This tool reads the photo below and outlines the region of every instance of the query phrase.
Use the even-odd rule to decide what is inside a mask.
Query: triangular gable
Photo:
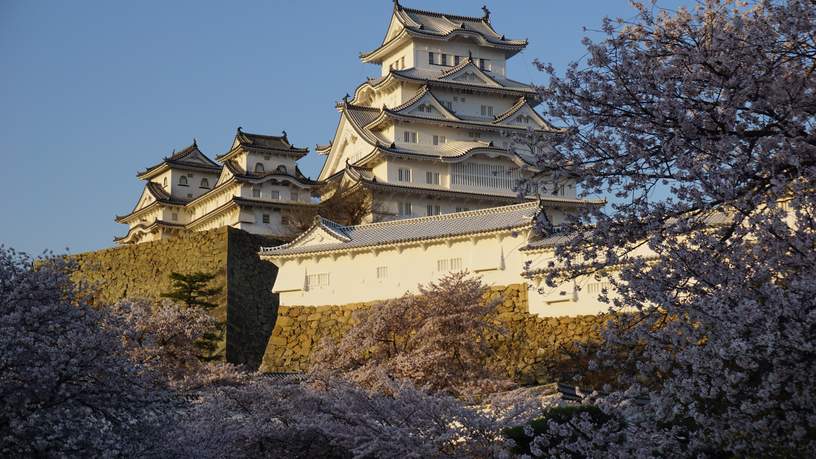
[[[532,108],[526,100],[522,99],[507,111],[497,117],[494,123],[508,126],[517,127],[531,126],[541,129],[554,130],[553,126],[548,123],[541,115]]]
[[[458,68],[451,69],[441,77],[438,79],[445,81],[453,81],[462,83],[483,85],[502,88],[503,86],[483,71],[470,60],[468,60]]]
[[[340,232],[340,230],[331,226],[335,226],[339,227],[340,225],[317,216],[315,223],[305,232],[289,243],[281,247],[289,249],[300,248],[321,245],[345,243],[349,242],[350,238]]]
[[[397,16],[398,12],[394,12],[391,17],[387,31],[383,41],[383,45],[398,36],[404,29],[403,25]]]
[[[199,165],[210,166],[214,166],[218,167],[219,166],[204,155],[204,154],[197,149],[195,149],[183,157],[177,160],[178,162]]]
[[[156,202],[157,198],[150,190],[149,184],[145,186],[145,187],[137,203],[132,212],[135,212],[146,207],[154,202]]]
[[[398,113],[431,118],[453,120],[461,120],[446,107],[435,97],[431,91],[425,90],[422,95],[394,109],[393,112]]]
[[[347,113],[343,112],[341,116],[335,136],[332,141],[332,145],[320,174],[318,180],[323,180],[339,171],[345,167],[346,160],[354,162],[371,151],[373,146],[369,140],[363,136],[361,132],[354,126]]]
[[[235,176],[227,165],[225,163],[225,165],[222,169],[218,179],[215,186],[218,186],[228,181]]]

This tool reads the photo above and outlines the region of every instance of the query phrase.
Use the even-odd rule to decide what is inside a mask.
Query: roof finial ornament
[[[483,14],[484,12],[483,20],[488,21],[489,21],[490,15],[490,11],[485,4],[482,7]]]
[[[393,1],[394,7],[395,11],[396,10],[400,8],[399,1],[400,0],[395,0]]]
[[[282,135],[283,139],[288,141],[287,134],[288,133],[284,130],[282,130]]]
[[[237,131],[235,132],[240,133],[242,132],[242,128],[243,127],[239,126],[237,127]]]
[[[195,137],[193,139],[193,146],[197,147],[197,141]]]
[[[472,54],[472,50],[468,50],[468,59],[472,61],[473,57]]]

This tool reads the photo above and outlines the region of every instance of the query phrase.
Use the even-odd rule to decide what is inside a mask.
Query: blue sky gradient
[[[84,2],[0,0],[0,193],[0,243],[35,254],[46,250],[79,252],[113,246],[112,237],[126,233],[126,227],[113,222],[114,215],[130,212],[143,186],[134,173],[198,139],[199,147],[212,158],[226,151],[238,125],[250,132],[278,134],[285,129],[292,143],[314,149],[315,143],[328,143],[339,119],[334,104],[379,68],[358,62],[358,53],[376,48],[384,36],[392,6],[391,1],[212,2],[194,1]],[[595,0],[553,1],[515,0],[489,3],[495,28],[509,37],[530,39],[529,47],[509,62],[508,76],[523,82],[545,83],[545,77],[530,64],[534,58],[553,63],[558,69],[583,56],[583,27],[596,28],[604,16],[632,18],[634,11],[626,0]],[[481,15],[482,1],[405,0],[405,6],[469,15]],[[300,163],[304,174],[316,177],[323,159],[312,152]],[[669,8],[691,1],[660,2]]]

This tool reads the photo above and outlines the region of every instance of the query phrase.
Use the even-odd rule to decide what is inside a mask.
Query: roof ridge
[[[416,102],[422,97],[430,91],[428,85],[423,85],[417,92],[417,93],[405,102],[390,109],[392,111],[399,111],[404,109]]]
[[[378,227],[382,227],[402,225],[428,221],[444,221],[478,215],[491,215],[528,207],[535,208],[539,208],[539,200],[504,206],[490,207],[468,211],[458,212],[429,216],[417,217],[380,222],[346,226],[345,228],[350,229]]]
[[[507,118],[522,108],[527,102],[525,98],[519,97],[517,101],[513,105],[500,115],[496,116],[493,122],[494,123],[500,122]]]
[[[405,7],[397,3],[397,8],[410,13],[422,14],[423,15],[442,18],[443,17],[474,22],[484,22],[489,23],[489,20],[487,20],[483,17],[468,16],[444,13],[430,11],[413,8]]]

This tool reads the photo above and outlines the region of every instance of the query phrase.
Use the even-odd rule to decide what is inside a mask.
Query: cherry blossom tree
[[[574,441],[550,442],[541,437],[532,444],[542,455],[619,456],[816,456],[816,275],[816,132],[816,3],[802,0],[761,1],[749,6],[731,1],[706,0],[691,10],[668,11],[636,2],[637,14],[633,20],[604,20],[601,41],[586,40],[586,61],[572,64],[561,77],[551,65],[537,64],[551,76],[549,85],[541,89],[547,115],[565,127],[564,134],[536,142],[557,142],[554,148],[540,148],[539,165],[547,176],[559,180],[577,180],[584,194],[606,194],[614,198],[608,207],[572,218],[563,228],[552,228],[542,219],[543,231],[563,230],[573,235],[556,251],[561,269],[550,271],[549,282],[557,282],[562,274],[609,276],[620,296],[606,297],[612,310],[628,312],[607,330],[607,350],[595,365],[611,364],[630,370],[621,373],[618,390],[594,401],[616,420],[602,428],[580,419],[548,429]]]
[[[512,386],[489,361],[492,354],[486,334],[500,331],[489,322],[489,314],[495,310],[496,302],[484,299],[487,288],[479,278],[471,276],[466,272],[457,272],[442,277],[439,281],[420,286],[418,294],[407,294],[400,298],[377,304],[358,313],[359,322],[336,343],[331,341],[323,342],[315,356],[314,371],[340,373],[355,382],[371,388],[381,381],[381,372],[394,379],[406,379],[433,392],[444,392],[459,396],[471,396],[489,393]]]
[[[182,306],[167,300],[157,303],[144,299],[124,299],[111,306],[106,307],[106,314],[105,318],[107,326],[118,331],[123,347],[132,361],[149,369],[164,380],[170,386],[179,391],[191,391],[215,384],[239,384],[246,375],[238,366],[223,362],[202,361],[200,357],[201,349],[199,344],[203,338],[211,335],[221,327],[220,323],[208,313],[206,309],[194,306]]]
[[[109,456],[150,454],[152,443],[142,441],[157,434],[161,424],[168,422],[167,415],[174,399],[161,382],[143,367],[131,361],[121,343],[118,330],[105,327],[105,311],[91,308],[80,298],[74,296],[64,262],[55,258],[46,258],[38,262],[0,246],[0,455],[6,457],[55,456]]]
[[[420,457],[499,457],[506,449],[505,439],[500,435],[501,420],[489,413],[465,405],[453,397],[427,394],[407,382],[384,381],[388,394],[369,391],[347,381],[334,378],[315,380],[303,384],[259,378],[241,386],[219,388],[206,394],[185,414],[178,430],[168,432],[169,455],[188,457]]]

